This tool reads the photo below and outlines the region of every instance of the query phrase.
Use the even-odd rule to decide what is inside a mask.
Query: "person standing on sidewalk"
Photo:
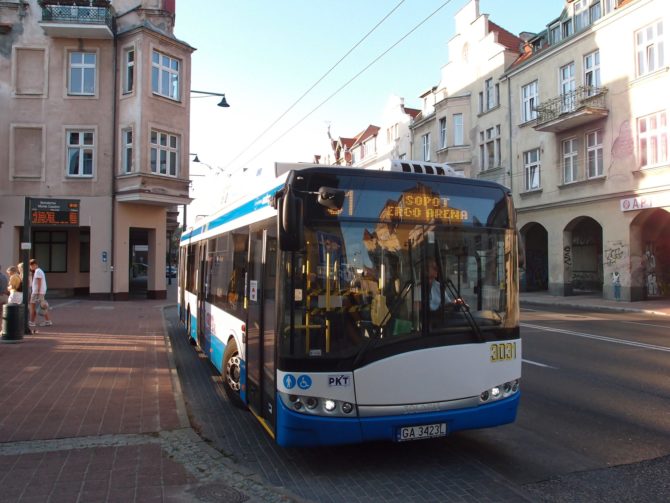
[[[29,263],[29,266],[33,276],[30,301],[30,319],[29,326],[34,327],[38,306],[43,306],[45,320],[39,324],[41,326],[50,326],[52,323],[48,311],[48,304],[46,303],[45,296],[47,289],[46,277],[42,269],[40,269],[37,260],[31,259]]]
[[[12,266],[7,269],[7,273],[9,277],[9,287],[8,285],[9,297],[7,303],[10,304],[23,304],[22,283],[21,277],[19,273],[19,269],[15,266]]]

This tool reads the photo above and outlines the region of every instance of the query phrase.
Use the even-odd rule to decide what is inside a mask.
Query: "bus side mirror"
[[[318,194],[318,203],[323,206],[330,209],[337,210],[341,210],[344,202],[345,192],[342,190],[326,187],[320,187]]]
[[[294,195],[293,191],[289,185],[284,193],[282,197],[278,199],[277,209],[278,211],[278,226],[279,248],[285,251],[300,251],[303,247],[304,240],[303,217],[303,203],[302,199]]]

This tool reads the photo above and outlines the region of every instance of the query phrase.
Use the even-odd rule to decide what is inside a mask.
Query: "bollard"
[[[17,343],[22,341],[24,330],[24,306],[21,304],[6,304],[2,306],[2,328],[0,341],[3,343]]]

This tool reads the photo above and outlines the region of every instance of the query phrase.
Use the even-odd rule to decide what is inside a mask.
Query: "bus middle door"
[[[274,354],[275,304],[274,299],[276,256],[276,241],[274,229],[251,227],[250,232],[248,275],[248,299],[246,357],[247,398],[248,406],[267,428],[274,431],[274,399],[275,383]]]

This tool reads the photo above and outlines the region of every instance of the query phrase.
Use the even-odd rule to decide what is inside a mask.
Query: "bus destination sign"
[[[80,200],[50,199],[43,199],[31,198],[31,225],[79,226],[79,216]]]

